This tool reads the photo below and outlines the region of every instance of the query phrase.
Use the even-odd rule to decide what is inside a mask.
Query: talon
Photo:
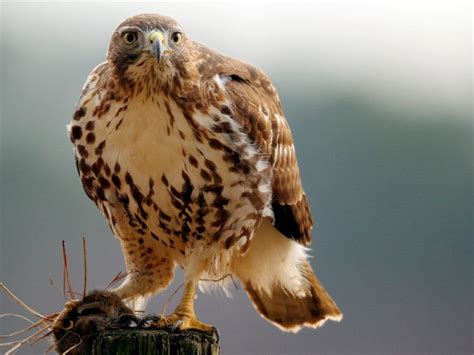
[[[220,338],[220,333],[218,329],[219,328],[217,328],[213,326],[212,329],[214,333],[214,334],[216,337],[217,342],[219,342]]]
[[[138,325],[141,321],[139,318],[132,314],[122,314],[120,316],[116,322],[116,324],[120,327],[138,327]]]
[[[162,316],[154,314],[149,314],[144,317],[138,322],[137,327],[143,328],[150,327],[152,322],[160,322],[163,318]]]
[[[199,320],[193,315],[186,315],[174,313],[168,316],[164,317],[160,323],[162,324],[164,328],[168,328],[170,325],[170,332],[174,333],[179,332],[183,332],[189,330],[191,330],[203,332],[212,336],[214,335],[219,339],[219,334],[218,329],[210,325],[204,323]]]
[[[184,324],[183,320],[177,320],[174,324],[171,329],[171,333],[172,331],[173,333],[178,331],[182,329],[180,327]]]

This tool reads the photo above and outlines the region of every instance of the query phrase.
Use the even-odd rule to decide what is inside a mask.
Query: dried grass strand
[[[68,332],[66,332],[60,339],[52,344],[51,345],[44,353],[45,354],[49,353],[55,346],[60,344],[66,337],[68,334]]]
[[[68,268],[68,263],[67,252],[65,242],[63,239],[62,244],[63,257],[64,265],[64,278],[63,278],[67,286],[71,299],[72,300],[76,299],[74,291],[72,286],[70,282]]]
[[[82,344],[82,340],[81,338],[80,342],[71,347],[64,352],[63,355],[66,355],[67,354]]]
[[[87,266],[87,255],[86,240],[84,236],[82,240],[83,260],[83,271],[84,275],[83,286],[83,292],[82,294],[83,298],[86,296],[87,292],[87,273],[88,275]]]
[[[33,341],[32,340],[31,345],[35,345],[42,341],[45,338],[50,335],[55,331],[51,330],[49,331],[45,334],[39,337]]]
[[[222,281],[227,278],[230,278],[233,284],[237,291],[238,290],[239,290],[238,286],[235,280],[234,279],[232,274],[227,274],[217,279],[201,279],[198,281],[209,282],[218,282]]]
[[[0,319],[6,317],[14,317],[22,319],[32,324],[34,324],[34,322],[28,318],[24,316],[18,314],[10,313],[3,313],[5,314],[0,314]]]
[[[11,291],[8,289],[4,283],[0,283],[0,289],[2,289],[19,305],[34,315],[40,318],[47,320],[49,320],[48,318],[35,310],[20,299]]]
[[[65,292],[66,292],[66,289],[58,286],[58,284],[57,286],[52,278],[49,278],[50,285],[54,288],[60,291]],[[75,292],[76,295],[83,296],[83,294],[76,291]],[[67,301],[66,299],[66,301],[65,304]]]
[[[162,308],[161,313],[162,314],[164,315],[168,306],[172,299],[176,294],[184,285],[184,283],[183,283],[179,285],[169,297],[165,303]]]
[[[120,271],[111,281],[106,287],[105,290],[107,290],[111,287],[115,286],[115,285],[126,277],[131,273],[129,272],[123,273],[125,272]]]
[[[37,327],[42,323],[46,321],[43,319],[40,320],[36,322],[36,323],[23,316],[15,314],[2,314],[1,316],[0,314],[0,318],[2,318],[5,316],[14,316],[28,321],[31,322],[31,325],[17,331],[15,331],[9,334],[4,334],[0,335],[0,339],[7,338],[9,338],[25,332],[33,329]]]
[[[15,353],[21,346],[27,343],[34,337],[40,334],[46,330],[50,328],[49,327],[45,327],[38,330],[38,331],[30,335],[24,339],[18,341],[12,342],[11,341],[12,345],[15,344],[14,346],[5,353],[5,355],[11,355]],[[3,346],[3,344],[0,344],[0,346]]]

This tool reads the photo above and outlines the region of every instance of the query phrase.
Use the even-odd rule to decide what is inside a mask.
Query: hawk
[[[296,331],[303,327],[318,327],[328,319],[339,321],[343,315],[320,283],[307,260],[307,246],[311,241],[312,218],[302,185],[290,128],[285,118],[277,92],[266,75],[252,65],[227,57],[191,40],[174,19],[156,14],[143,14],[126,19],[113,33],[105,62],[97,66],[90,74],[84,86],[68,132],[73,144],[78,171],[86,194],[93,200],[107,220],[113,233],[120,241],[128,274],[126,279],[115,291],[122,299],[135,302],[137,308],[147,299],[167,287],[172,281],[176,265],[183,269],[185,281],[182,299],[173,313],[162,320],[182,330],[191,329],[213,332],[215,328],[202,322],[196,317],[193,306],[196,286],[203,280],[218,280],[229,274],[241,281],[257,312],[264,318],[285,331]]]

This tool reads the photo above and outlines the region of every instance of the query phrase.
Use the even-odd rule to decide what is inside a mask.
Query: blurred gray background
[[[201,318],[221,329],[223,354],[473,354],[473,260],[472,221],[471,2],[318,1],[310,4],[86,3],[33,3],[1,2],[1,181],[0,278],[19,296],[43,314],[61,309],[62,292],[49,285],[50,276],[60,285],[62,278],[61,240],[66,240],[70,256],[70,270],[76,289],[82,289],[81,240],[84,235],[89,243],[89,288],[104,288],[117,272],[124,269],[120,248],[97,209],[82,190],[64,125],[69,122],[81,88],[92,67],[103,61],[112,31],[125,17],[144,12],[158,12],[176,18],[193,39],[221,52],[251,62],[267,72],[277,88],[294,135],[304,183],[317,224],[312,245],[312,265],[345,314],[341,324],[328,322],[322,329],[283,334],[258,316],[242,290],[236,290],[230,299],[221,294],[199,295],[196,308]],[[180,275],[166,293],[154,299],[147,310],[157,312],[182,279]],[[0,333],[13,330],[25,323],[0,318]],[[20,310],[4,295],[0,295],[1,313]],[[40,353],[49,346],[22,349],[19,353]]]

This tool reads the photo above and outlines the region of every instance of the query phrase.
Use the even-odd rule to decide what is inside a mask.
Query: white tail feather
[[[308,288],[306,280],[303,276],[299,267],[303,262],[307,260],[307,248],[297,242],[282,235],[271,223],[268,219],[264,219],[255,233],[248,251],[244,256],[235,257],[232,263],[231,269],[232,273],[238,276],[244,284],[249,282],[254,289],[265,292],[270,295],[273,285],[278,284],[285,288],[289,293],[305,293]]]

